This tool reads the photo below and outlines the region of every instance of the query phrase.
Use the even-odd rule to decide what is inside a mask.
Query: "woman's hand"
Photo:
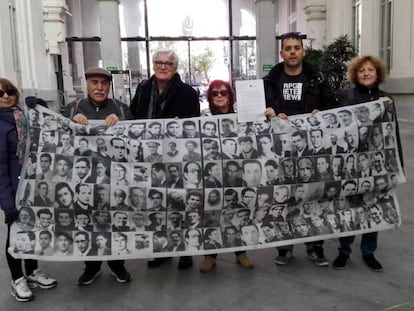
[[[320,112],[320,110],[314,109],[311,113],[312,117],[313,116],[319,112]]]

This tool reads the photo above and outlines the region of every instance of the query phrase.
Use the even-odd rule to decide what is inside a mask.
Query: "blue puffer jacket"
[[[15,198],[18,184],[18,180],[21,170],[21,165],[19,164],[17,155],[16,155],[18,139],[15,120],[13,115],[13,111],[7,110],[0,110],[0,205],[5,214],[8,215],[16,212]]]

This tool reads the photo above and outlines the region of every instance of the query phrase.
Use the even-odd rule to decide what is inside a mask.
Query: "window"
[[[361,0],[354,0],[353,7],[353,41],[355,49],[357,54],[360,52],[361,44],[361,6],[362,8]]]
[[[384,62],[388,70],[390,69],[391,65],[391,55],[392,33],[392,0],[382,0],[381,2],[380,15],[381,13],[380,20],[380,56]]]

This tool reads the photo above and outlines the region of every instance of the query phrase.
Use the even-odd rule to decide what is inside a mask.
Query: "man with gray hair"
[[[137,119],[173,118],[177,117],[182,118],[196,117],[200,115],[200,107],[197,93],[190,85],[183,83],[177,71],[178,63],[178,55],[173,51],[169,49],[159,49],[152,55],[152,61],[154,73],[149,79],[141,82],[138,86],[130,107],[133,115]]]
[[[154,74],[147,80],[142,81],[137,87],[135,94],[130,107],[133,115],[136,119],[177,118],[188,118],[200,116],[200,105],[197,92],[189,85],[184,83],[177,72],[178,62],[178,55],[173,51],[169,49],[157,49],[152,56],[152,61]],[[180,257],[178,269],[186,269],[192,266],[192,261],[191,257]],[[153,268],[161,265],[167,261],[167,258],[157,258],[147,262],[148,267]]]

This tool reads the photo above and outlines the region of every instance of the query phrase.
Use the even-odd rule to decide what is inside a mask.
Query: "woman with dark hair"
[[[15,203],[15,198],[26,147],[26,138],[28,134],[28,122],[22,110],[18,107],[19,99],[19,91],[10,81],[4,78],[0,78],[0,186],[1,190],[0,195],[0,205],[5,215],[5,222],[8,226],[8,231],[6,243],[6,250],[10,247],[10,230],[13,224],[16,220],[25,231],[17,230],[24,233],[33,228],[35,215],[32,210],[27,207],[21,208],[20,214]],[[38,264],[36,260],[24,260],[25,274],[23,272],[21,259],[15,259],[6,251],[6,257],[12,279],[11,285],[12,287],[11,292],[17,301],[23,302],[33,300],[34,296],[28,285],[38,286],[42,288],[51,288],[56,286],[56,280],[46,277],[38,268]],[[18,239],[20,245],[34,242],[29,238],[34,234],[22,233]]]
[[[211,113],[213,115],[232,113],[234,112],[235,95],[233,90],[230,84],[222,80],[215,80],[211,82],[207,91],[207,97]],[[200,272],[206,273],[212,270],[216,264],[216,260],[217,254],[211,254],[205,256],[205,260],[201,263],[200,268]],[[235,252],[236,258],[237,263],[246,268],[253,268],[253,262],[246,256],[245,251],[239,251]]]
[[[210,84],[207,93],[207,98],[209,105],[211,115],[223,114],[232,113],[234,112],[235,94],[229,82],[221,80],[213,80]]]
[[[339,99],[342,106],[352,105],[377,100],[381,97],[389,96],[387,93],[379,89],[379,85],[385,81],[387,73],[385,65],[380,58],[366,54],[365,56],[357,57],[352,60],[348,67],[348,80],[354,87],[341,91]],[[377,248],[377,242],[378,232],[371,232],[362,234],[360,249],[361,249],[363,260],[368,267],[374,271],[382,271],[382,266],[375,258],[374,253]],[[340,237],[339,239],[340,245],[339,249],[339,254],[333,263],[333,268],[338,269],[344,269],[351,253],[351,246],[356,236]],[[403,161],[400,140],[398,134],[398,125],[396,115],[384,113],[386,109],[379,109],[381,112],[372,123],[383,122],[396,122],[398,147],[401,161]],[[391,105],[394,105],[392,101]]]

